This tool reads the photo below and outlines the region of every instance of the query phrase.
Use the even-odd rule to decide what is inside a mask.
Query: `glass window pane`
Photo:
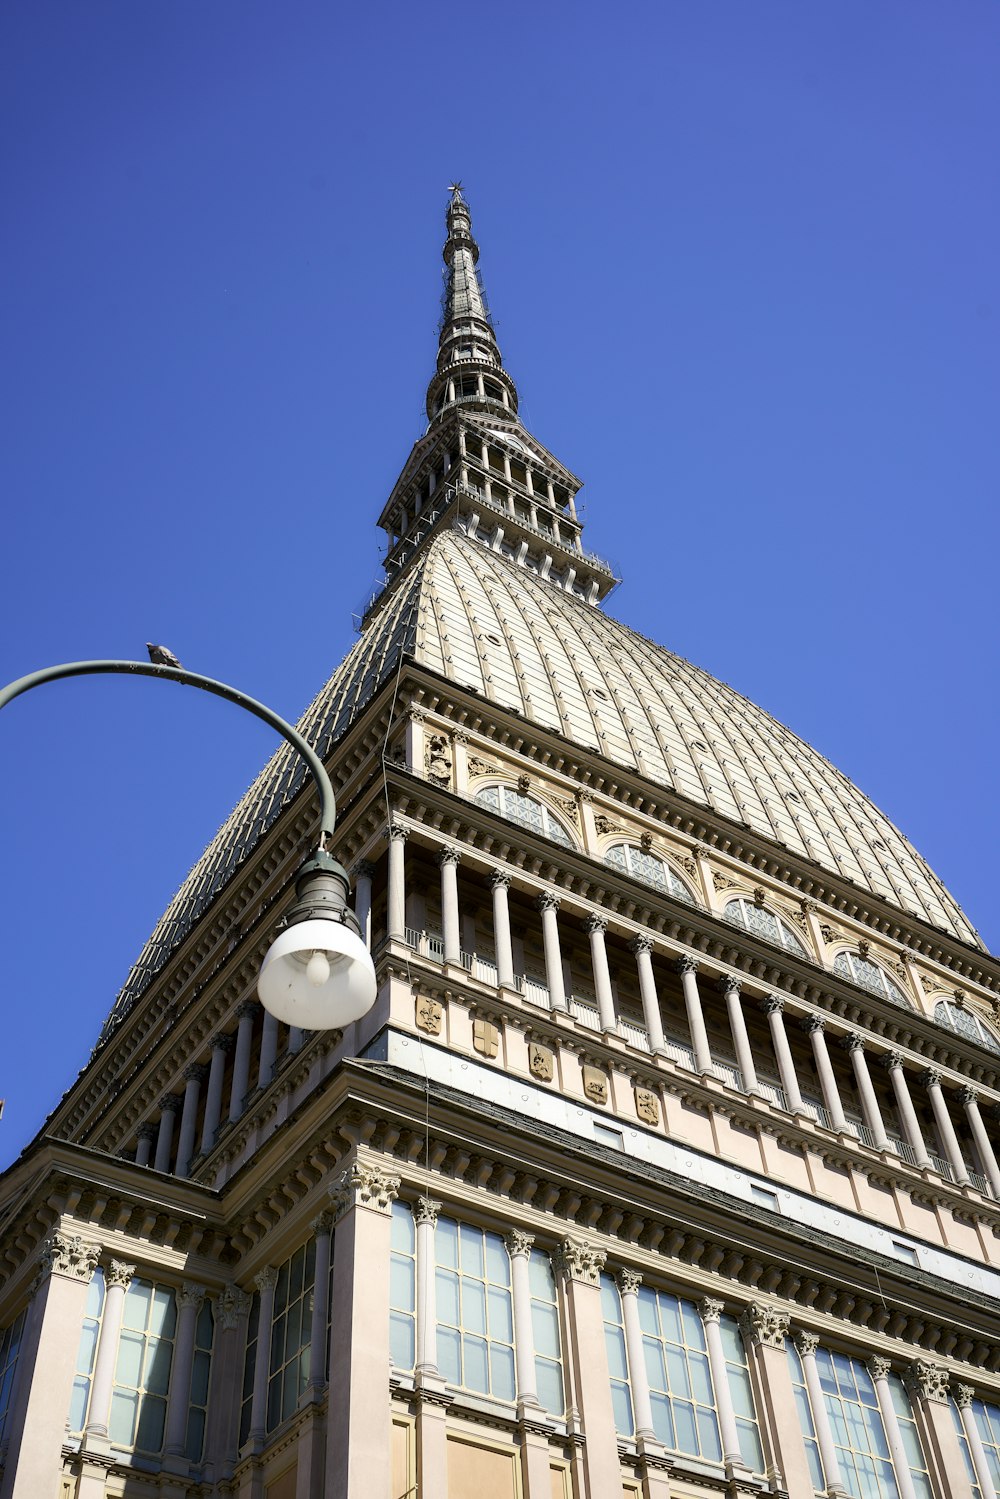
[[[656,1339],[646,1337],[642,1340],[647,1378],[651,1391],[666,1391],[668,1387],[666,1368],[662,1344]]]
[[[155,1287],[149,1313],[149,1330],[154,1336],[172,1338],[175,1330],[175,1298],[173,1292],[161,1287]]]
[[[720,1461],[722,1453],[717,1420],[714,1410],[697,1407],[697,1422],[702,1456],[713,1461]]]
[[[545,1409],[555,1415],[562,1415],[564,1408],[564,1399],[562,1373],[559,1365],[546,1359],[538,1358],[536,1362],[536,1376],[539,1401]]]
[[[610,1276],[601,1275],[601,1290],[602,1312],[606,1321],[615,1322],[621,1322],[621,1310],[619,1297],[616,1285]]]
[[[678,1450],[695,1455],[699,1452],[697,1429],[693,1408],[687,1401],[673,1400],[673,1408]]]
[[[491,1342],[489,1351],[490,1359],[491,1392],[497,1399],[514,1400],[515,1393],[513,1349]]]
[[[461,1384],[461,1352],[460,1337],[459,1332],[439,1326],[437,1333],[437,1348],[439,1368],[446,1383]]]
[[[205,1351],[197,1351],[193,1359],[190,1398],[192,1405],[201,1406],[206,1404],[207,1400],[210,1369],[210,1357]]]
[[[483,1247],[483,1236],[480,1230],[462,1224],[460,1231],[461,1257],[461,1267],[463,1274],[471,1275],[483,1278],[485,1273]]]
[[[135,1440],[136,1447],[144,1451],[154,1453],[162,1449],[166,1405],[164,1400],[146,1395],[143,1399],[140,1407]]]
[[[712,1386],[708,1360],[706,1355],[692,1352],[688,1354],[688,1367],[695,1399],[707,1405],[714,1405],[714,1392]]]
[[[138,1408],[138,1396],[135,1392],[115,1389],[112,1393],[109,1426],[110,1440],[117,1445],[132,1446],[136,1412]]]
[[[638,1298],[638,1307],[640,1326],[643,1332],[655,1336],[659,1335],[659,1322],[657,1314],[656,1293],[645,1285],[639,1287]]]
[[[489,1393],[489,1384],[487,1346],[485,1339],[465,1334],[462,1341],[463,1351],[464,1381],[465,1387],[484,1394]]]
[[[500,1236],[488,1232],[485,1237],[486,1267],[487,1278],[499,1286],[510,1286],[510,1263],[506,1248]]]
[[[624,1336],[621,1329],[606,1324],[605,1329],[607,1354],[609,1369],[612,1378],[626,1379],[628,1375],[625,1348]]]
[[[706,1346],[704,1328],[700,1315],[692,1303],[685,1301],[681,1303],[684,1334],[683,1340],[692,1349],[705,1350]]]
[[[529,1261],[529,1278],[532,1295],[542,1300],[555,1302],[555,1282],[550,1260],[544,1252],[532,1250]]]
[[[491,1287],[488,1292],[489,1335],[491,1339],[496,1339],[509,1344],[513,1342],[513,1331],[510,1292],[502,1288]]]
[[[486,1324],[486,1296],[485,1287],[481,1282],[463,1277],[461,1284],[462,1325],[465,1330],[485,1337],[487,1329]]]
[[[148,1342],[144,1373],[144,1382],[146,1389],[157,1394],[167,1395],[173,1346],[167,1339],[152,1339]]]
[[[390,1266],[390,1302],[393,1307],[405,1310],[412,1310],[414,1306],[415,1288],[415,1266],[412,1260],[393,1255]]]
[[[393,1311],[390,1315],[390,1337],[392,1361],[398,1369],[411,1369],[414,1364],[414,1323],[411,1317]]]
[[[555,1307],[534,1302],[532,1308],[532,1319],[535,1348],[537,1353],[556,1359],[560,1357],[561,1352],[557,1311]]]
[[[671,1403],[668,1397],[659,1393],[651,1393],[651,1402],[653,1418],[654,1431],[658,1439],[667,1447],[675,1450],[677,1445],[673,1419]]]
[[[439,1217],[435,1232],[435,1238],[436,1260],[439,1265],[457,1268],[458,1264],[458,1225],[450,1219]]]
[[[203,1450],[206,1415],[204,1410],[193,1407],[189,1413],[187,1432],[185,1446],[185,1456],[191,1461],[199,1461],[202,1456]]]
[[[391,1249],[404,1253],[413,1254],[415,1247],[415,1234],[413,1218],[410,1209],[404,1204],[394,1201],[392,1205],[391,1238]]]
[[[612,1400],[615,1418],[616,1431],[621,1434],[631,1436],[633,1432],[631,1402],[627,1388],[622,1383],[613,1383],[612,1388]]]
[[[145,1339],[139,1334],[123,1330],[120,1337],[115,1373],[115,1379],[117,1384],[138,1389],[140,1381]]]
[[[459,1300],[459,1277],[450,1271],[438,1269],[435,1276],[436,1292],[436,1305],[438,1320],[456,1327],[460,1325]]]
[[[692,1392],[686,1360],[681,1350],[668,1345],[666,1349],[666,1353],[668,1376],[668,1387],[671,1394],[689,1398]]]
[[[141,1331],[146,1328],[152,1297],[152,1287],[134,1276],[125,1294],[123,1313],[123,1327]]]

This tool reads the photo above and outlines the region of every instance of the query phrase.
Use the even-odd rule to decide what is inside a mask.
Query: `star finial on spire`
[[[457,180],[449,185],[449,190],[453,196],[456,195],[461,196],[462,184],[461,180]]]

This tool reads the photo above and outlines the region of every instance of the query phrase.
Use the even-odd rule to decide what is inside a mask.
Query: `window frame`
[[[570,851],[579,852],[580,846],[579,839],[542,797],[521,790],[509,781],[493,779],[476,786],[472,794],[473,804],[491,812],[523,830],[536,833],[551,842]],[[541,829],[529,821],[511,815],[505,804],[505,795],[524,800],[537,807],[541,813]],[[497,807],[493,807],[481,799],[493,791],[497,793]],[[550,825],[558,830],[554,837]]]
[[[617,838],[604,848],[601,861],[606,867],[616,870],[648,888],[692,906],[699,904],[692,889],[676,870],[672,862],[660,852],[643,849],[639,843],[633,840]],[[662,883],[646,877],[641,871],[633,868],[633,855],[662,866],[665,873]],[[619,849],[625,853],[623,863],[614,862],[612,855]]]
[[[831,967],[838,976],[847,979],[865,992],[883,1000],[895,1008],[913,1012],[916,1007],[898,982],[890,976],[881,962],[874,958],[863,956],[851,947],[840,947],[831,957]],[[854,966],[856,962],[877,973],[884,988],[878,989],[858,978]],[[838,965],[843,960],[850,971],[846,973]]]
[[[729,891],[723,909],[723,917],[729,924],[786,952],[795,957],[810,958],[811,954],[807,942],[794,931],[783,915],[771,908],[769,904],[758,902],[750,893]],[[742,907],[747,907],[765,912],[777,926],[780,938],[776,941],[766,934],[755,930],[743,914]],[[730,913],[732,906],[740,906],[742,919],[736,919]]]

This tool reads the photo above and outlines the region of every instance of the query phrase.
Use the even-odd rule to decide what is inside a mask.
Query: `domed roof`
[[[960,908],[904,837],[852,783],[806,743],[727,685],[455,529],[432,536],[371,615],[363,634],[299,722],[302,732],[324,758],[378,689],[397,671],[400,655],[548,730],[732,820],[971,945],[983,947]],[[287,745],[281,747],[242,798],[170,903],[125,984],[103,1034],[122,1018],[166,958],[301,786],[303,766]]]

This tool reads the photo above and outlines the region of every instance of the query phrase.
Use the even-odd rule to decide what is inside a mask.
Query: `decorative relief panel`
[[[433,734],[428,737],[425,752],[425,771],[427,780],[436,785],[450,788],[452,784],[452,762],[451,747],[447,738],[443,735]]]
[[[660,1107],[658,1098],[654,1092],[646,1088],[635,1087],[635,1104],[638,1117],[650,1125],[658,1125],[660,1121]]]
[[[415,1021],[417,1028],[431,1035],[440,1035],[443,1025],[443,1007],[441,1002],[428,996],[418,994],[415,1000]]]
[[[496,1057],[499,1049],[499,1031],[497,1026],[491,1022],[481,1019],[475,1019],[473,1023],[473,1045],[476,1051],[486,1057],[491,1059]]]
[[[597,1067],[586,1065],[582,1068],[583,1076],[583,1086],[586,1096],[594,1103],[604,1104],[608,1103],[608,1079],[607,1074]]]
[[[540,1081],[551,1082],[554,1076],[554,1055],[551,1049],[537,1042],[530,1042],[528,1047],[529,1069],[532,1075]]]

